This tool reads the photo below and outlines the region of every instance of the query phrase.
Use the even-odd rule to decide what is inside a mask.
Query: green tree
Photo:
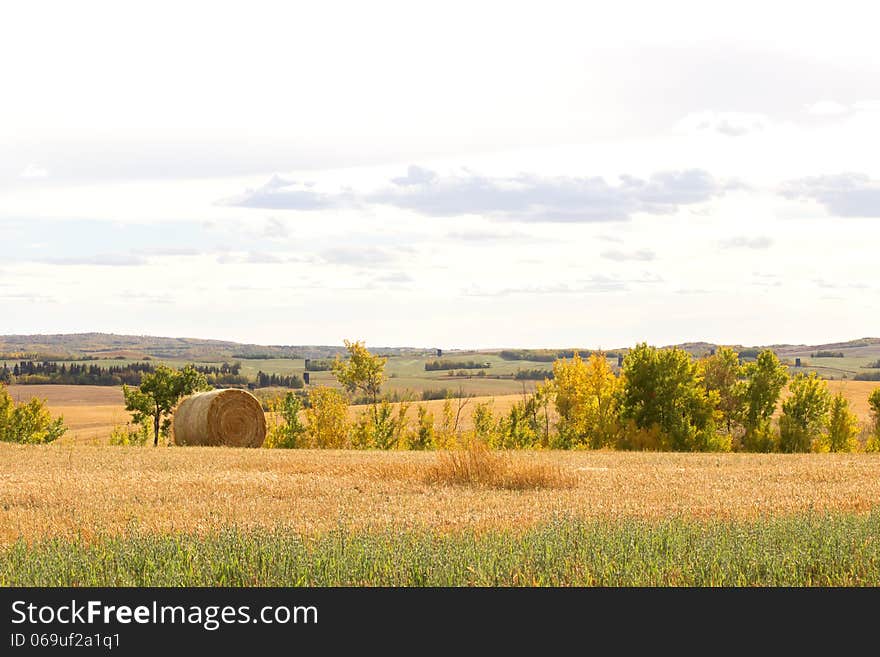
[[[842,393],[838,392],[831,400],[828,418],[827,431],[822,442],[821,446],[831,452],[850,452],[855,450],[857,445],[857,437],[860,429],[858,418],[851,410],[849,403]]]
[[[371,417],[366,413],[362,413],[354,427],[353,446],[363,449],[373,448],[384,449],[395,449],[403,444],[406,436],[407,420],[406,416],[410,406],[410,402],[405,400],[397,404],[396,413],[394,406],[387,400],[383,400],[378,404],[377,413]]]
[[[880,451],[880,388],[876,388],[869,396],[868,402],[873,416],[873,429],[866,446],[866,450],[871,451]]]
[[[704,388],[709,392],[713,391],[717,392],[718,400],[716,408],[728,433],[732,432],[734,423],[739,416],[742,405],[742,399],[738,391],[738,385],[742,370],[737,352],[730,347],[720,346],[715,353],[701,359],[700,366],[702,371]]]
[[[498,438],[497,423],[492,408],[492,401],[477,403],[473,411],[472,416],[473,429],[475,438],[483,443],[492,447],[497,447]]]
[[[273,424],[270,429],[264,445],[268,448],[294,448],[303,447],[306,432],[306,428],[300,419],[300,413],[304,408],[298,395],[289,391],[285,395],[277,397],[269,401],[269,409],[272,414]]]
[[[523,399],[513,404],[506,416],[501,417],[498,424],[499,442],[499,448],[514,449],[530,448],[539,446],[543,429],[543,425],[540,415],[540,403],[535,395],[528,395]]]
[[[140,386],[136,388],[123,386],[123,393],[127,410],[131,412],[135,425],[150,419],[153,427],[154,446],[158,445],[160,430],[167,432],[171,424],[170,416],[175,406],[182,397],[200,391],[209,389],[205,376],[190,365],[180,370],[159,364],[153,373],[144,373]]]
[[[782,403],[782,415],[779,422],[780,428],[780,449],[784,452],[803,452],[810,451],[813,441],[820,436],[827,424],[830,399],[827,383],[813,372],[808,375],[800,373],[792,381],[789,389],[790,395]]]
[[[641,343],[631,350],[624,359],[621,390],[619,395],[620,417],[625,421],[630,421],[637,430],[649,431],[656,427],[661,431],[661,448],[677,451],[703,451],[715,448],[715,407],[718,397],[716,392],[705,390],[699,368],[686,351],[677,348],[660,349]]]
[[[67,431],[63,424],[63,417],[53,418],[47,407],[45,401],[35,398],[26,402],[16,403],[9,394],[5,385],[0,383],[0,441],[30,444],[42,444],[52,442],[57,439]]]
[[[426,406],[419,404],[417,407],[417,423],[414,429],[409,433],[408,438],[409,448],[415,450],[423,450],[432,449],[435,445],[435,437],[434,419],[433,414],[429,412]]]
[[[379,414],[378,401],[382,386],[386,380],[385,369],[387,358],[374,355],[367,350],[363,341],[351,342],[345,339],[344,343],[349,356],[345,361],[337,356],[332,365],[331,369],[338,382],[351,394],[359,391],[369,399],[372,405],[373,419],[374,423],[377,427],[380,421]]]
[[[771,451],[775,439],[771,425],[771,419],[776,409],[781,392],[789,378],[787,367],[781,363],[775,353],[769,349],[758,353],[756,360],[743,367],[744,380],[737,385],[736,393],[742,404],[740,416],[745,433],[743,440],[744,446],[751,451]]]

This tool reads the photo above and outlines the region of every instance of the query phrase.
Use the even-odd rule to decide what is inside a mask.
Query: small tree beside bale
[[[205,375],[199,372],[191,365],[179,370],[162,365],[158,365],[154,372],[144,374],[140,386],[136,388],[122,387],[127,410],[132,412],[132,417],[135,424],[140,424],[145,421],[152,421],[154,436],[154,446],[158,445],[160,431],[167,432],[171,425],[170,415],[175,406],[181,398],[194,392],[209,389]]]
[[[189,445],[242,447],[261,447],[266,437],[266,419],[260,401],[247,391],[236,389],[225,389],[193,394],[182,401],[174,414],[174,442],[178,445]]]

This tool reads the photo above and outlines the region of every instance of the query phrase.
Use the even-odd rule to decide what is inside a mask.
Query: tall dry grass
[[[512,490],[527,490],[557,488],[573,488],[577,483],[577,478],[560,467],[543,463],[530,462],[521,458],[513,459],[509,453],[490,450],[481,440],[472,439],[462,448],[438,452],[437,463],[426,472],[425,481],[432,484],[473,485]]]

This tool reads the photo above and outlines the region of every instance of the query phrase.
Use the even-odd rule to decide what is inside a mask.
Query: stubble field
[[[709,584],[880,584],[880,456],[824,454],[783,455],[578,452],[521,452],[505,455],[517,469],[544,465],[561,475],[541,488],[520,490],[444,483],[432,476],[442,455],[437,453],[230,449],[226,448],[134,448],[0,445],[0,584],[247,585],[336,585]]]

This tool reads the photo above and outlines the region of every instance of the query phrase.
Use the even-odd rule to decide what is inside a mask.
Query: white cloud
[[[19,173],[19,178],[27,180],[34,180],[47,178],[49,174],[48,170],[36,164],[30,163]]]
[[[634,251],[606,250],[600,254],[602,258],[617,261],[651,261],[656,258],[656,254],[651,249],[641,249]]]
[[[277,175],[273,175],[264,185],[256,188],[248,189],[242,194],[221,201],[224,205],[252,208],[302,210],[318,210],[332,208],[340,205],[348,199],[347,195],[343,193],[329,195],[318,192],[311,185],[285,179]]]
[[[823,100],[809,104],[806,108],[806,112],[811,115],[816,116],[838,116],[849,112],[850,108],[840,103],[829,100]]]
[[[732,112],[721,112],[704,111],[689,114],[677,124],[677,130],[686,133],[716,133],[729,137],[738,137],[763,131],[768,128],[770,121],[766,115],[758,113]]]
[[[773,241],[770,237],[764,236],[749,237],[747,236],[737,236],[725,239],[720,242],[721,249],[767,249],[773,245]]]

